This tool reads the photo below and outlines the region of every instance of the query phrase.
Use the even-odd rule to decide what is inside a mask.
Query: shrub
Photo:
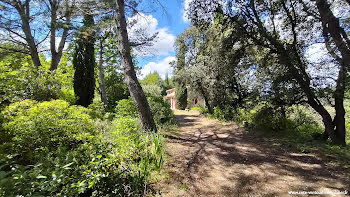
[[[50,65],[50,61],[46,61],[45,57],[41,54],[40,58],[41,66],[37,67],[33,64],[29,56],[25,56],[14,53],[14,54],[5,56],[0,61],[0,106],[4,102],[15,102],[27,99],[32,99],[40,101],[45,101],[53,99],[61,99],[66,100],[72,103],[75,101],[75,98],[72,86],[72,78],[74,71],[72,65],[69,64],[69,58],[67,53],[64,53],[57,70],[53,71],[49,71]]]
[[[101,102],[94,102],[88,106],[89,111],[89,115],[94,119],[103,119],[106,117],[104,117],[106,113],[105,114],[104,108],[104,104]]]
[[[218,107],[214,107],[213,115],[212,116],[217,119],[225,121],[228,121],[233,119],[233,114],[231,109],[227,108],[223,110],[222,109]]]
[[[236,113],[233,119],[234,119],[235,122],[242,124],[247,128],[249,129],[252,125],[254,115],[258,112],[255,110],[249,110],[241,108],[238,108],[236,111]]]
[[[113,196],[142,196],[148,179],[154,170],[159,170],[164,160],[164,151],[162,141],[162,137],[154,134],[149,135],[141,131],[139,121],[130,117],[118,117],[113,121],[97,119],[94,122],[88,114],[89,110],[79,106],[70,106],[67,102],[59,100],[41,103],[34,101],[27,100],[10,105],[3,113],[5,120],[3,124],[6,133],[11,135],[8,141],[0,146],[0,196]]]
[[[129,99],[124,99],[117,101],[117,104],[115,110],[116,116],[117,116],[121,117],[126,116],[130,117],[135,118],[138,116],[137,112],[136,107],[133,102],[130,96]]]
[[[175,117],[172,110],[171,111],[170,105],[168,102],[164,101],[162,97],[148,97],[148,101],[150,105],[151,111],[154,117],[155,122],[157,125],[170,124],[175,124]]]
[[[155,122],[158,126],[166,124],[175,124],[175,117],[171,109],[170,110],[170,105],[169,103],[164,101],[163,98],[159,97],[148,97],[148,100]],[[118,117],[123,117],[125,116],[135,118],[137,117],[137,113],[136,108],[131,99],[131,98],[127,99],[119,100],[115,110]]]
[[[36,160],[34,152],[47,151],[53,151],[61,146],[71,147],[90,139],[96,132],[93,122],[88,114],[86,109],[78,106],[70,106],[67,102],[60,100],[55,100],[48,102],[44,102],[40,103],[35,101],[25,100],[11,105],[3,112],[5,120],[3,127],[8,135],[12,136],[11,142],[11,153],[16,155],[26,162],[32,162]]]
[[[290,129],[293,128],[293,124],[291,120],[290,120],[283,114],[281,110],[272,107],[268,105],[265,105],[258,111],[254,114],[252,122],[254,128],[259,130],[266,131],[285,131]]]

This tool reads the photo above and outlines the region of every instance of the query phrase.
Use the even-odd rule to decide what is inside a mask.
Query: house
[[[166,100],[169,100],[171,108],[171,109],[175,110],[176,108],[176,103],[175,92],[175,88],[173,88],[166,91],[167,95],[163,98]]]
[[[188,100],[188,104],[187,106],[188,108],[201,105],[204,106],[205,106],[204,100],[200,97],[198,96],[193,92],[189,92],[188,98],[191,98]],[[176,90],[177,89],[173,88],[166,91],[167,95],[164,98],[164,100],[168,100],[170,104],[172,110],[175,110],[176,108]],[[191,101],[193,102],[190,102]]]

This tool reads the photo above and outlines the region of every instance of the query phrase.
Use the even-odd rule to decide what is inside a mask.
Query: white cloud
[[[182,14],[182,18],[185,23],[189,23],[190,22],[188,16],[188,12],[189,6],[192,1],[193,0],[184,0]]]
[[[167,28],[158,28],[158,20],[151,15],[147,15],[140,13],[128,19],[128,30],[130,42],[139,43],[157,33],[158,33],[154,41],[148,44],[133,48],[134,50],[134,55],[144,57],[151,56],[164,55],[168,55],[169,53],[174,51],[174,45],[176,37],[173,34],[169,33]]]
[[[173,69],[170,64],[170,62],[174,61],[177,59],[173,56],[169,56],[157,62],[151,62],[145,65],[141,70],[141,78],[144,78],[147,74],[152,73],[156,71],[161,77],[164,80],[167,73],[169,78],[173,76]]]

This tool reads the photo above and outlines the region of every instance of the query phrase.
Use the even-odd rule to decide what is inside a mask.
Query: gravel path
[[[232,123],[222,123],[218,121],[200,117],[198,112],[177,111],[176,115],[179,126],[178,131],[167,135],[168,162],[165,167],[169,177],[160,183],[161,191],[161,196],[250,196],[254,197],[263,196],[308,196],[287,194],[290,191],[311,191],[326,192],[350,190],[350,177],[342,168],[324,162],[317,156],[312,154],[296,153],[292,148],[269,142],[248,132]],[[348,196],[346,195],[309,195],[313,196]]]

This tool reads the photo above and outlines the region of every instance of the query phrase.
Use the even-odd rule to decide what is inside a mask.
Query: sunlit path
[[[196,112],[177,111],[176,116],[179,123],[179,130],[166,136],[168,140],[167,147],[169,154],[168,162],[166,168],[169,174],[169,178],[162,183],[161,188],[162,196],[292,196],[287,192],[307,191],[330,192],[338,190],[340,191],[349,190],[350,181],[344,169],[325,163],[322,159],[315,155],[309,154],[297,153],[289,147],[284,147],[277,144],[272,144],[246,131],[234,124],[223,123],[202,117]],[[321,195],[324,196],[341,196],[339,195]]]

